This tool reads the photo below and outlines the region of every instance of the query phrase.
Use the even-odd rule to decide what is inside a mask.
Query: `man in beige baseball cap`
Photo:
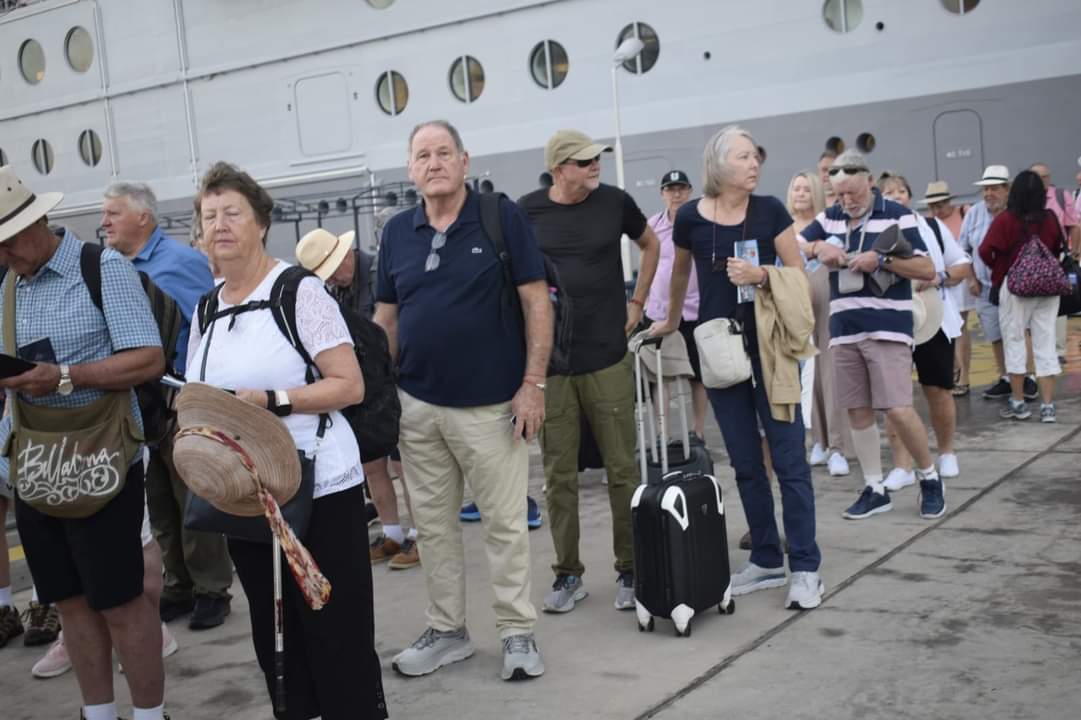
[[[575,130],[565,129],[556,132],[548,141],[545,147],[545,167],[550,170],[569,161],[577,161],[580,166],[600,156],[601,152],[611,152],[613,147],[595,142],[585,134]]]

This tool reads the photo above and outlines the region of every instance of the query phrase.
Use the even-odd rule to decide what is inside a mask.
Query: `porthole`
[[[847,33],[852,31],[860,24],[863,15],[862,0],[825,0],[823,7],[823,18],[828,27],[838,33]]]
[[[645,23],[635,22],[625,27],[618,36],[616,43],[617,49],[624,40],[635,36],[644,43],[644,48],[633,58],[626,60],[622,65],[627,71],[637,74],[648,72],[655,64],[659,55],[659,37],[653,28]]]
[[[0,147],[0,167],[8,166],[8,160],[4,150]]]
[[[387,71],[380,76],[376,89],[377,100],[381,109],[386,113],[393,116],[403,112],[408,102],[409,92],[405,78],[399,73],[395,71]]]
[[[856,146],[859,151],[865,154],[873,152],[876,146],[876,140],[873,134],[865,132],[859,135],[856,140]]]
[[[92,64],[94,52],[92,39],[90,33],[83,27],[76,26],[69,31],[65,40],[65,52],[68,63],[76,72],[86,72]]]
[[[80,134],[78,140],[79,155],[86,165],[92,167],[97,166],[101,159],[102,155],[102,146],[100,138],[94,130],[87,129]]]
[[[452,92],[457,99],[463,102],[468,103],[475,101],[483,92],[485,81],[484,71],[481,63],[471,56],[462,56],[454,61],[450,69],[449,82]]]
[[[549,90],[558,87],[565,79],[569,70],[569,61],[565,48],[558,42],[551,40],[545,40],[536,45],[530,54],[530,66],[533,79],[541,87]]]
[[[394,0],[367,0],[367,3],[372,7],[376,9],[385,9],[391,6],[394,2]]]
[[[45,75],[45,56],[42,46],[35,39],[28,39],[21,45],[18,56],[20,70],[25,80],[31,84],[37,84],[42,81]]]
[[[36,169],[43,175],[48,175],[53,168],[54,162],[54,155],[51,146],[47,140],[39,139],[32,144],[32,161]]]
[[[970,12],[978,6],[980,0],[941,0],[941,3],[948,12],[955,14],[963,15]]]
[[[836,155],[843,153],[846,147],[843,139],[837,136],[832,136],[826,141],[825,146],[826,150],[835,154]]]

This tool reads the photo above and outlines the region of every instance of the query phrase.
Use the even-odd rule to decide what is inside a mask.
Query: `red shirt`
[[[1055,256],[1062,251],[1062,231],[1056,217],[1050,212],[1046,213],[1039,227],[1029,224],[1023,228],[1022,223],[1012,211],[1006,211],[1001,213],[993,220],[985,238],[979,247],[979,254],[981,258],[992,271],[992,286],[1001,286],[1005,280],[1006,275],[1029,238],[1038,232],[1040,239]]]

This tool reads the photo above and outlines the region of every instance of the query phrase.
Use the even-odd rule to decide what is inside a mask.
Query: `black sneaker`
[[[1025,376],[1023,383],[1023,395],[1026,400],[1031,401],[1037,399],[1039,395],[1038,383],[1032,376]]]
[[[159,609],[160,618],[162,622],[167,623],[192,612],[195,606],[195,602],[194,598],[188,598],[181,600],[170,600],[163,597],[160,602]]]
[[[23,633],[24,629],[20,619],[19,611],[13,606],[0,606],[0,648],[4,647],[10,640]]]
[[[999,381],[982,392],[982,396],[986,399],[1002,399],[1010,396],[1011,392],[1010,384],[1007,379],[1003,377],[998,380]]]
[[[231,609],[229,596],[215,597],[200,595],[195,598],[194,608],[189,624],[190,630],[200,630],[213,628],[223,624],[226,616],[230,615]]]
[[[25,612],[23,617],[26,627],[23,643],[27,647],[51,644],[57,639],[60,631],[60,619],[58,610],[55,605],[48,604],[44,605],[31,600],[29,608]]]

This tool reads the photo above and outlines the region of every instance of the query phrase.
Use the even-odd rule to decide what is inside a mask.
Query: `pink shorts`
[[[871,408],[875,410],[886,410],[891,408],[911,406],[913,402],[912,377],[913,356],[911,347],[903,342],[865,339],[858,342],[834,346],[831,350],[833,361],[835,398],[839,407],[846,409]]]

